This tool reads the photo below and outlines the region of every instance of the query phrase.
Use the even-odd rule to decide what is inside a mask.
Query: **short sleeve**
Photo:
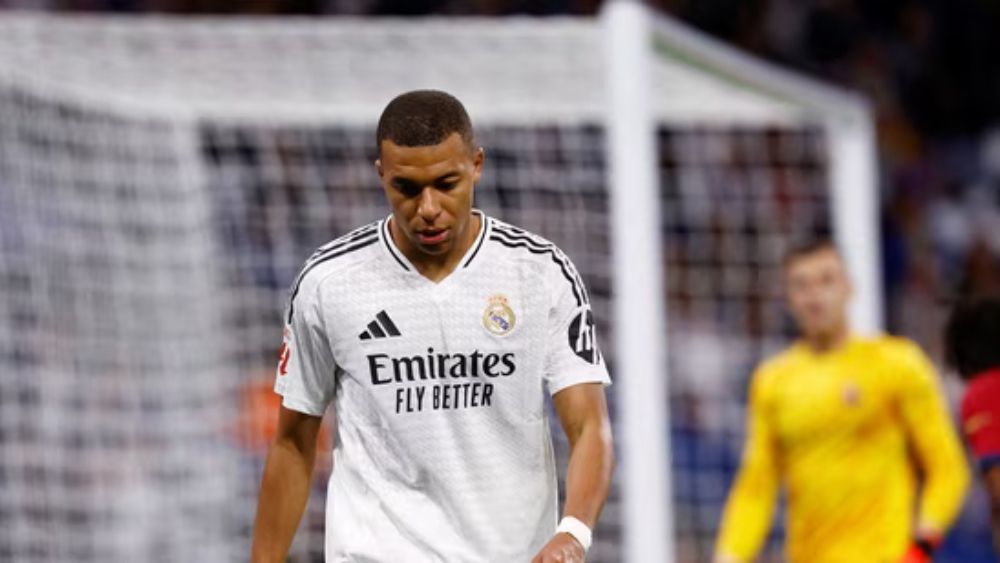
[[[967,390],[962,402],[961,414],[963,432],[974,456],[975,456],[981,470],[986,470],[1000,465],[1000,395],[1000,386],[991,381],[972,381]]]
[[[332,355],[332,351],[322,318],[317,286],[309,280],[293,287],[286,314],[282,345],[280,351],[274,390],[283,397],[282,403],[286,408],[314,416],[322,416],[334,394],[336,366]]]
[[[581,383],[601,383],[609,386],[611,381],[597,341],[597,332],[588,294],[576,269],[566,256],[557,251],[554,255],[553,263],[548,273],[548,283],[550,302],[545,381],[551,395],[565,388]]]

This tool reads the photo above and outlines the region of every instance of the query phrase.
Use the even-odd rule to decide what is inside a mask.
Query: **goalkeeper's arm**
[[[935,545],[946,533],[961,507],[969,480],[969,472],[966,459],[931,363],[917,347],[913,346],[908,358],[904,358],[901,371],[900,410],[912,450],[924,476],[924,484],[922,488],[916,530],[916,541]]]
[[[749,430],[740,470],[731,490],[724,512],[716,545],[715,561],[719,563],[726,563],[752,560],[760,549],[769,530],[779,484],[779,477],[774,432],[771,423],[764,410],[763,404],[761,376],[757,374],[753,377],[748,408]]]
[[[901,359],[899,404],[903,422],[906,428],[911,448],[924,475],[914,540],[903,561],[907,563],[921,563],[931,560],[931,554],[937,548],[961,507],[969,480],[967,462],[932,365],[920,349],[913,345],[908,354]]]
[[[308,499],[316,451],[316,445],[322,419],[281,407],[276,438],[268,454],[263,475],[254,527],[251,557],[251,563],[277,563],[284,562]]]

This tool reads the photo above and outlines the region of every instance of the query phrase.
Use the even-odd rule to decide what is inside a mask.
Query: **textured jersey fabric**
[[[1000,464],[1000,368],[977,376],[968,383],[961,405],[961,414],[963,430],[971,449],[977,460],[981,470],[985,471]]]
[[[388,217],[321,247],[306,264],[291,290],[284,345],[275,385],[285,407],[319,417],[332,401],[337,422],[333,470],[329,483],[326,528],[326,562],[417,562],[529,561],[554,533],[557,517],[556,476],[544,396],[582,382],[611,383],[596,342],[589,299],[574,265],[551,242],[477,212],[481,226],[476,240],[453,273],[437,284],[421,276],[392,242]]]
[[[897,562],[913,536],[915,506],[920,524],[944,532],[961,506],[969,477],[965,459],[930,362],[915,344],[899,338],[882,337],[874,339],[853,338],[836,351],[818,355],[800,343],[762,365],[753,377],[748,415],[749,430],[742,466],[725,509],[717,547],[718,553],[737,560],[752,560],[768,533],[777,489],[784,484],[788,497],[786,553],[790,562]],[[914,458],[925,477],[918,503]]]

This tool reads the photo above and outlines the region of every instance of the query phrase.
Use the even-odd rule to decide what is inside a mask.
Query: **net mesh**
[[[141,96],[89,95],[4,70],[0,85],[0,366],[0,561],[245,561],[259,480],[277,402],[271,387],[287,289],[304,260],[320,244],[387,213],[375,174],[372,126],[333,112],[286,111],[266,114],[244,105],[238,113],[141,107]],[[782,343],[788,329],[775,293],[779,255],[791,236],[826,225],[826,146],[820,132],[795,126],[773,129],[745,126],[682,127],[662,126],[659,141],[669,309],[674,487],[680,561],[707,561],[727,486],[738,461],[746,381],[753,363]],[[614,368],[605,136],[598,120],[586,112],[536,122],[490,117],[476,131],[488,154],[476,206],[557,242],[575,262],[589,288],[606,355]],[[201,29],[192,42],[182,23],[160,24],[141,40],[121,30],[100,40],[116,46],[113,74],[122,82],[152,52],[161,63],[183,57],[182,67],[156,76],[156,91],[177,93],[211,89],[215,101],[238,98],[244,84],[225,71],[186,73],[202,46],[213,53],[211,60],[229,61]],[[324,452],[291,560],[322,561],[325,478],[331,469]],[[315,52],[316,36],[237,25],[218,34],[239,37],[235,44],[283,53]],[[621,556],[621,503],[615,481],[588,561],[619,561]],[[266,97],[313,87],[308,56],[274,76]],[[534,24],[486,42],[495,62],[504,48],[531,57]],[[380,45],[402,30],[392,27],[357,46]],[[211,81],[211,87],[187,88],[169,83],[196,78]],[[610,408],[616,410],[615,388],[628,383],[628,374],[614,374]],[[567,446],[556,430],[557,456],[564,474]],[[516,68],[507,64],[503,80],[517,80]],[[81,46],[64,38],[52,50]],[[366,76],[355,68],[351,92]],[[47,57],[39,42],[31,52]]]
[[[782,303],[781,260],[790,242],[828,232],[830,212],[825,141],[821,132],[807,128],[764,129],[726,128],[718,129],[660,130],[659,147],[664,246],[666,255],[672,450],[671,455],[679,561],[709,561],[727,492],[739,464],[744,439],[746,392],[755,363],[786,346],[792,331]],[[774,535],[760,561],[780,561],[781,515],[776,516]]]
[[[171,123],[115,119],[105,114],[45,102],[15,89],[0,90],[0,174],[2,251],[0,258],[0,494],[0,559],[22,561],[224,560],[232,544],[225,526],[229,509],[228,481],[236,468],[223,429],[232,422],[225,350],[213,334],[227,330],[215,306],[220,284],[207,192],[183,178],[190,166],[183,159],[197,158]]]

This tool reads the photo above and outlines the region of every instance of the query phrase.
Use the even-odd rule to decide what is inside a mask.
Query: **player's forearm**
[[[940,478],[940,482],[936,483],[928,479],[924,487],[925,502],[923,502],[918,522],[918,535],[934,538],[944,535],[958,514],[963,503],[967,489],[967,482],[959,469],[958,473]]]
[[[722,562],[749,561],[755,557],[766,537],[771,525],[778,489],[776,476],[770,468],[751,463],[743,466],[732,488],[724,510],[716,545],[715,561]]]
[[[308,499],[315,455],[315,451],[301,451],[292,440],[279,440],[271,447],[265,465],[255,521],[251,557],[251,563],[279,563],[284,562]]]
[[[761,416],[758,410],[752,410],[749,436],[740,469],[732,486],[724,510],[716,546],[716,561],[752,561],[760,549],[771,526],[779,485],[776,455],[771,431],[766,419]]]
[[[749,432],[739,471],[731,488],[724,510],[715,549],[717,562],[744,561],[753,560],[763,543],[770,529],[779,486],[778,451],[775,445],[775,436],[770,420],[764,413],[761,404],[759,380],[755,378],[755,383],[751,390],[751,401],[748,411],[748,424]]]
[[[567,497],[563,515],[577,518],[593,529],[597,522],[600,513],[608,494],[614,462],[613,442],[610,427],[607,423],[596,419],[585,425],[571,447],[571,452],[567,472]]]

